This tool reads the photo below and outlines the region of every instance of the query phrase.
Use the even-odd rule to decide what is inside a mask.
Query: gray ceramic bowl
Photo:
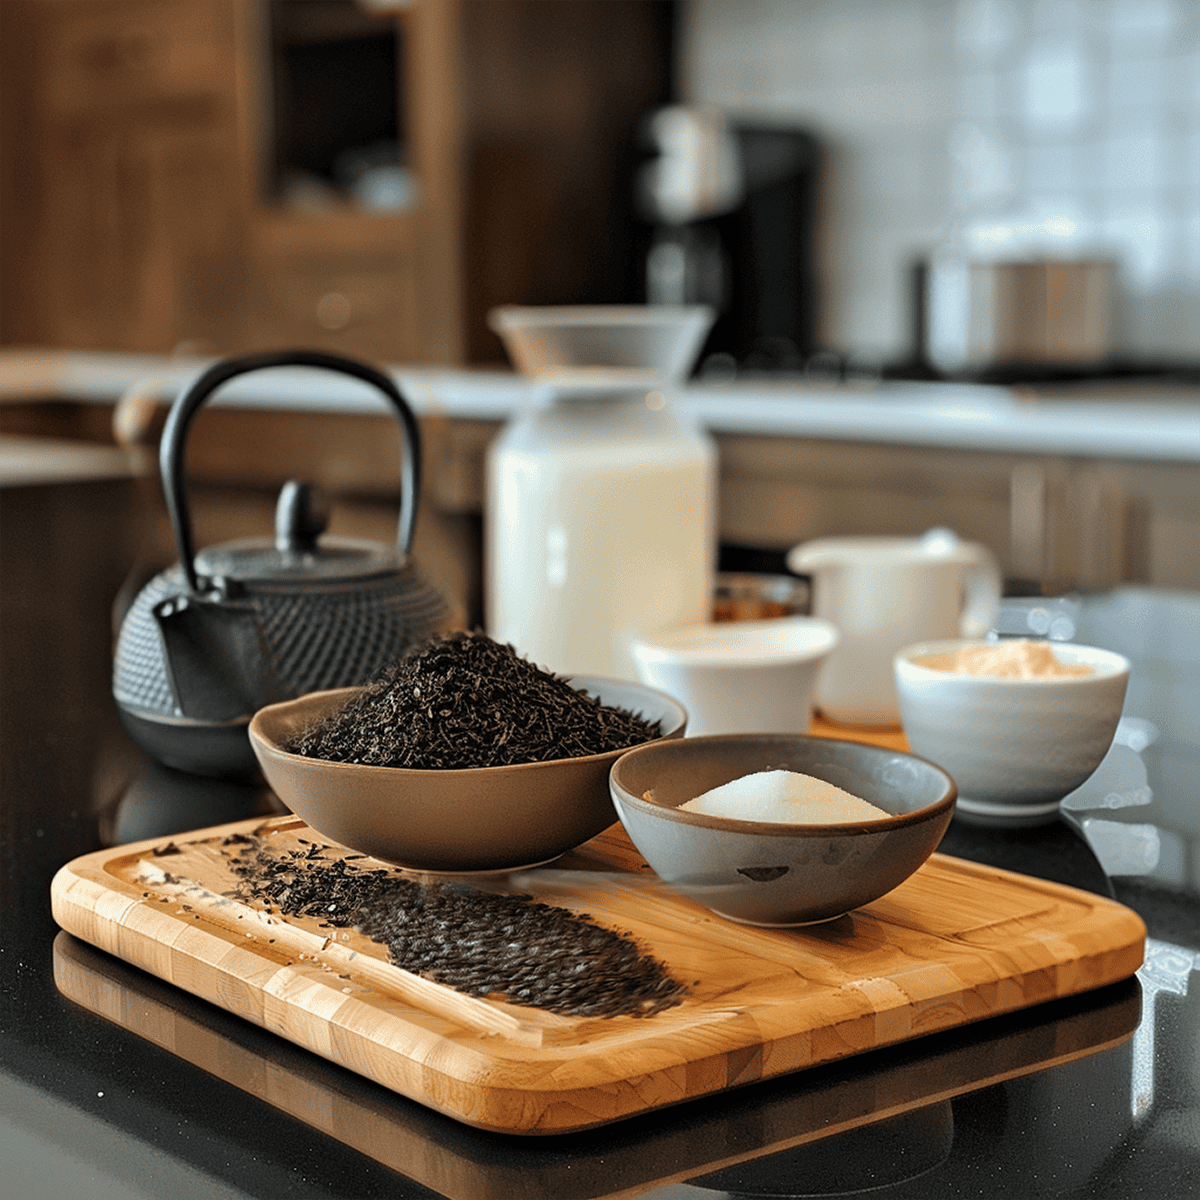
[[[626,752],[614,763],[609,782],[617,812],[636,847],[666,884],[731,920],[753,925],[793,926],[831,919],[879,898],[915,872],[935,850],[952,818],[957,789],[946,771],[914,755],[859,743],[802,735],[720,735],[649,744]],[[890,816],[876,821],[850,824],[800,825],[729,819],[681,811],[678,806],[708,790],[755,771],[782,768],[821,778],[884,809]]]
[[[321,835],[348,847],[413,870],[444,873],[493,872],[549,861],[601,832],[617,820],[608,789],[609,770],[622,751],[539,763],[456,770],[421,770],[342,763],[299,756],[282,749],[304,725],[346,700],[355,689],[339,689],[310,695],[262,708],[249,726],[250,741],[269,785],[283,803]],[[681,738],[686,725],[686,711],[666,694],[629,682],[576,675],[570,682],[601,701],[661,722],[665,738]]]

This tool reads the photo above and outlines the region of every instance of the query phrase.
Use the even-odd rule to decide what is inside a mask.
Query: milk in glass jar
[[[530,401],[491,445],[488,462],[488,504],[485,528],[487,631],[545,669],[564,674],[589,674],[638,679],[630,644],[638,633],[711,619],[716,547],[715,520],[716,456],[712,439],[674,406],[667,387],[637,385],[598,373],[592,378],[543,382],[531,389]]]

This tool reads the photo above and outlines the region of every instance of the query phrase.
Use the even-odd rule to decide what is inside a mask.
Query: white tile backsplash
[[[1099,65],[1106,77],[1105,97],[1108,113],[1119,122],[1123,116],[1142,114],[1158,115],[1165,113],[1167,108],[1167,88],[1171,64],[1165,56],[1146,55],[1144,48],[1113,45],[1110,60]]]
[[[1024,161],[1024,190],[1032,194],[1067,196],[1077,193],[1085,184],[1081,167],[1083,157],[1080,146],[1070,141],[1048,141],[1030,144],[1025,148]]]
[[[1151,122],[1127,125],[1121,131],[1103,142],[1103,173],[1100,182],[1101,195],[1119,203],[1133,200],[1153,204],[1166,184],[1166,140]]]
[[[955,13],[956,46],[961,60],[968,63],[973,59],[985,62],[991,61],[1006,53],[1020,35],[1022,24],[1017,4],[1012,0],[977,0],[976,3],[959,5]]]
[[[1194,289],[1200,296],[1200,212],[1195,212],[1181,221],[1181,250],[1180,271],[1182,282],[1185,288]]]
[[[1137,355],[1200,356],[1200,0],[687,0],[681,85],[685,100],[717,106],[736,116],[789,120],[819,134],[829,147],[832,167],[823,230],[827,261],[825,339],[840,348],[877,357],[904,352],[908,325],[906,274],[911,262],[968,218],[1068,215],[1089,238],[1089,249],[1112,253],[1121,264],[1121,349]]]
[[[1082,46],[1073,38],[1045,38],[1034,42],[1024,53],[1019,69],[1019,112],[1023,126],[1032,138],[1061,137],[1081,131],[1098,106],[1098,85],[1096,67],[1086,57]]]
[[[1095,0],[1035,0],[1032,4],[1032,29],[1035,34],[1048,33],[1076,32],[1087,27],[1089,23],[1089,10],[1095,5]]]
[[[1177,0],[1110,0],[1108,11],[1107,31],[1116,43],[1160,45],[1178,32],[1183,22],[1182,9],[1188,5]]]

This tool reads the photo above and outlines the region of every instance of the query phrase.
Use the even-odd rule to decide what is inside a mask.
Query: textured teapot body
[[[145,586],[129,610],[119,634],[113,693],[124,707],[177,718],[223,721],[247,718],[262,705],[314,691],[359,684],[376,675],[416,639],[434,629],[447,610],[441,593],[408,564],[399,574],[348,587],[327,587],[312,595],[260,587],[234,601],[220,601],[219,611],[251,614],[261,635],[270,674],[257,670],[263,689],[247,696],[245,703],[223,712],[197,697],[189,701],[189,685],[178,682],[166,647],[172,618],[178,616],[178,603],[196,604],[188,595],[182,570],[177,565],[160,573]],[[241,671],[248,676],[255,665],[242,660]]]

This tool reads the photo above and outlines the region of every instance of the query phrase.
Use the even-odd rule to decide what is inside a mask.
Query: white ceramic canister
[[[635,637],[653,629],[709,621],[713,602],[716,546],[715,521],[716,453],[711,439],[672,405],[666,390],[598,376],[594,380],[543,383],[531,389],[530,402],[494,440],[488,454],[485,532],[485,602],[488,633],[544,668],[566,675],[578,673],[638,679],[631,646]]]
[[[822,713],[834,721],[867,726],[899,726],[900,714],[893,669],[895,652],[911,642],[958,637],[980,638],[990,630],[998,615],[1002,580],[996,559],[983,544],[961,541],[951,530],[933,529],[921,537],[853,537],[817,539],[795,547],[787,557],[792,572],[812,576],[813,614],[837,626],[841,641],[825,663],[817,683],[816,702]]]
[[[633,648],[641,681],[676,698],[688,712],[688,736],[736,733],[807,733],[812,721],[815,684],[823,663],[838,642],[838,632],[831,623],[807,615],[717,622],[688,625],[646,634],[635,640]]]

